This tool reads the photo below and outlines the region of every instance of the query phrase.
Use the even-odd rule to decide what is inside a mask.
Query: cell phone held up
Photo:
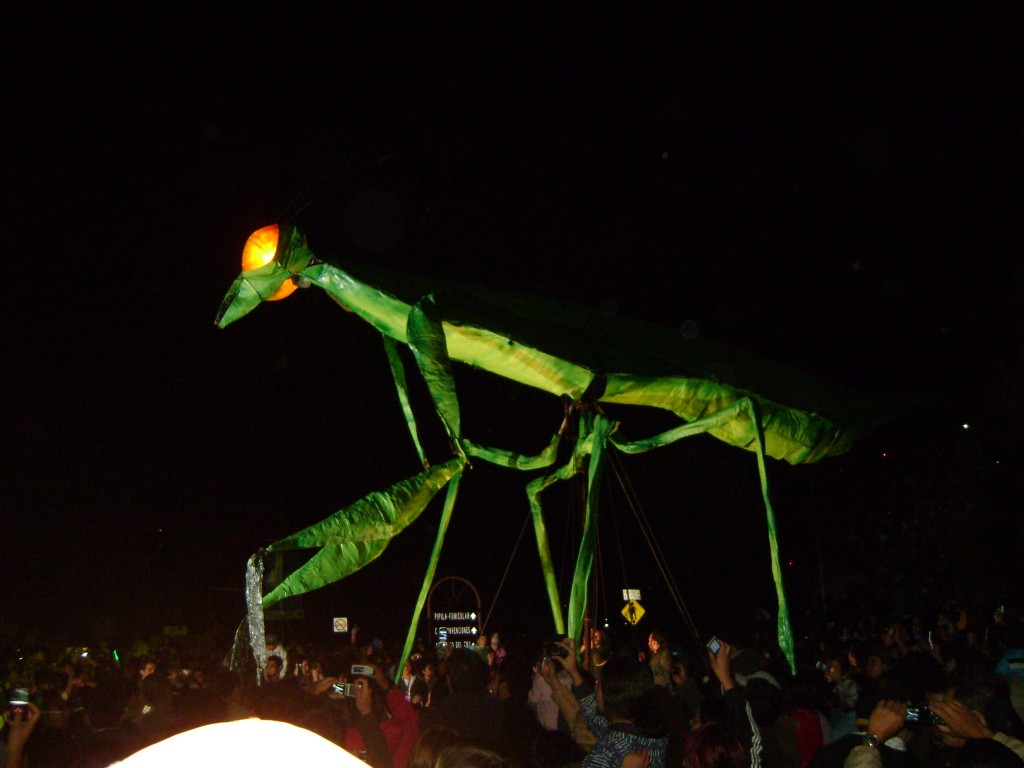
[[[717,656],[722,646],[720,641],[716,636],[712,636],[705,646],[708,651],[713,655]]]
[[[30,698],[28,689],[16,687],[11,690],[8,702],[9,706],[13,709],[26,707],[28,705]]]
[[[12,717],[16,718],[20,715],[23,718],[29,718],[27,707],[30,699],[29,692],[26,688],[13,688],[10,692],[8,703],[10,713]]]

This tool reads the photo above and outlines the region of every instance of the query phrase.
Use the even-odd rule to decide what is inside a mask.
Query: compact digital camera
[[[930,723],[936,725],[945,724],[945,721],[926,706],[916,706],[907,708],[905,719],[906,723],[922,723],[926,724]]]
[[[557,657],[562,658],[566,658],[568,655],[568,651],[561,645],[559,643],[563,638],[559,638],[545,643],[544,648],[544,654],[546,657],[553,658]]]
[[[355,683],[340,682],[331,686],[331,692],[342,695],[346,697],[353,698],[355,697],[355,690],[356,686]]]

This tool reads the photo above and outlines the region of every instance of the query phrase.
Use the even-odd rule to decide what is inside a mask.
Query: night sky
[[[801,606],[866,588],[849,574],[888,565],[890,581],[1001,585],[1020,534],[1021,324],[1021,100],[1020,10],[1011,3],[945,16],[776,12],[666,15],[619,4],[591,13],[489,8],[475,12],[375,11],[346,18],[210,4],[127,15],[86,10],[20,18],[5,26],[4,239],[7,256],[0,501],[8,579],[3,612],[9,623],[111,633],[234,617],[247,555],[418,469],[377,334],[313,289],[268,306],[223,331],[212,325],[250,232],[286,216],[303,228],[313,249],[434,277],[532,293],[698,332],[837,383],[893,397],[906,411],[842,457],[808,467],[770,466],[793,599]],[[700,618],[772,605],[766,538],[754,456],[701,436],[653,455],[622,460],[692,611]],[[489,608],[526,515],[525,476],[479,465],[466,477],[440,573],[473,580]],[[308,615],[346,615],[383,631],[408,617],[432,541],[438,504],[362,574],[307,599]],[[465,433],[478,442],[535,453],[562,420],[557,399],[462,368],[457,372]],[[606,566],[612,616],[625,579],[645,588],[655,623],[679,622],[627,521],[618,540],[606,536]],[[497,626],[549,622],[529,530],[494,610]],[[568,530],[569,493],[550,500],[551,529]],[[641,413],[630,427],[639,432],[668,424]],[[625,515],[625,503],[611,497],[602,507]]]

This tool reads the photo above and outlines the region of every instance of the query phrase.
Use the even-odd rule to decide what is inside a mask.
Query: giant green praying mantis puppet
[[[239,319],[263,301],[285,298],[299,287],[315,286],[381,333],[402,407],[424,469],[419,474],[361,499],[316,524],[269,546],[264,552],[319,548],[318,552],[266,595],[262,595],[260,553],[249,560],[249,638],[262,670],[264,649],[262,609],[284,598],[311,591],[349,575],[378,557],[392,538],[415,520],[438,491],[448,486],[440,523],[401,659],[408,657],[451,516],[462,473],[472,458],[526,471],[552,467],[557,461],[561,429],[538,455],[532,457],[474,443],[463,431],[452,361],[463,363],[590,407],[581,410],[579,438],[567,463],[527,483],[527,495],[556,632],[580,639],[595,548],[599,483],[606,450],[641,453],[702,432],[756,454],[767,517],[771,560],[778,601],[778,642],[795,671],[794,650],[778,552],[775,518],[767,484],[766,456],[803,464],[845,452],[857,435],[875,425],[882,403],[825,386],[782,366],[706,340],[689,340],[658,326],[529,296],[454,285],[315,256],[297,227],[271,225],[252,234],[243,250],[243,271],[230,287],[215,321],[221,328]],[[586,468],[588,487],[583,535],[576,561],[566,621],[562,613],[540,501],[543,489]],[[433,466],[425,458],[409,399],[398,344],[408,344],[449,438],[453,456]],[[602,412],[603,402],[666,409],[682,419],[679,426],[643,440],[625,441],[618,436],[616,423]]]

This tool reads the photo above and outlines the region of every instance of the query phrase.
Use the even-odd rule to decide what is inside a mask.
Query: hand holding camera
[[[714,637],[707,644],[708,655],[711,668],[721,684],[724,690],[730,690],[736,686],[731,671],[731,645]]]
[[[36,705],[27,701],[10,701],[11,706],[6,715],[5,719],[10,729],[8,740],[8,759],[13,746],[21,747],[25,744],[39,720],[41,712]]]
[[[905,702],[881,700],[870,714],[866,731],[868,735],[876,737],[880,743],[884,744],[884,742],[896,735],[903,729],[907,707]]]
[[[992,738],[994,731],[988,727],[977,713],[958,701],[951,700],[942,702],[933,702],[931,706],[931,712],[942,720],[941,724],[937,722],[935,726],[940,732],[959,738],[969,739]]]

